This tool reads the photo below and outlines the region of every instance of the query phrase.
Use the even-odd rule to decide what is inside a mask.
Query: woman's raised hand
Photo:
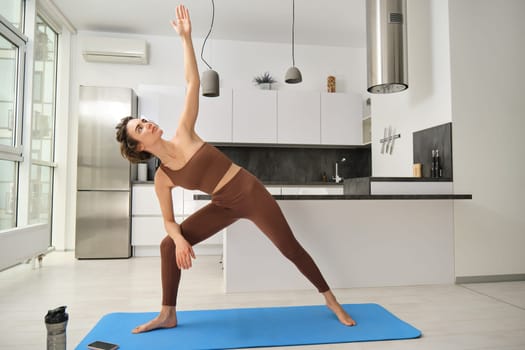
[[[171,21],[171,25],[180,36],[187,36],[191,35],[191,23],[188,9],[183,5],[178,5],[176,8],[176,19]]]

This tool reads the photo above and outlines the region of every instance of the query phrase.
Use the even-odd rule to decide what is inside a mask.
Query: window
[[[22,160],[21,131],[23,117],[22,113],[23,97],[23,83],[25,64],[25,56],[26,40],[20,29],[23,27],[23,0],[2,0],[0,7],[0,71],[2,75],[0,82],[0,230],[16,227],[17,223],[19,164]]]
[[[3,34],[0,38],[0,70],[4,78],[0,82],[0,145],[10,147],[14,147],[16,142],[15,131],[15,127],[17,116],[17,102],[18,95],[17,93],[18,81],[17,77],[19,73],[18,64],[19,49],[17,45],[8,40]]]
[[[17,187],[18,169],[17,162],[4,160],[0,160],[0,231],[6,229],[16,227],[16,219]]]
[[[33,89],[32,108],[33,113],[31,131],[31,169],[29,211],[29,224],[51,222],[51,208],[53,188],[54,146],[55,112],[56,101],[57,51],[58,35],[38,14],[36,18],[34,55]]]
[[[24,0],[2,0],[0,3],[0,15],[15,28],[20,32],[23,33],[24,29]]]

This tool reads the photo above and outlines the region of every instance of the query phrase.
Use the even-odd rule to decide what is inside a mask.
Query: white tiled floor
[[[45,258],[41,269],[32,270],[30,265],[24,264],[0,273],[0,349],[45,349],[46,332],[43,318],[49,308],[67,304],[70,317],[68,328],[68,349],[73,349],[101,317],[106,313],[122,311],[158,311],[160,297],[159,258],[135,258],[127,260],[104,260],[82,261],[75,260],[72,253],[53,252]],[[525,349],[525,282],[500,283],[346,289],[334,291],[341,303],[378,303],[422,331],[424,335],[420,340],[354,343],[319,346],[281,348],[286,349],[482,349],[512,350]],[[179,310],[198,309],[321,304],[323,299],[314,291],[263,293],[245,293],[223,294],[222,289],[222,271],[218,256],[200,256],[195,262],[194,268],[184,273],[179,299]]]

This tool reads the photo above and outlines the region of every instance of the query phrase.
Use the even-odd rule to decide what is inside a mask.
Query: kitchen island
[[[331,288],[341,288],[454,283],[454,229],[453,212],[454,200],[471,199],[471,195],[448,194],[442,195],[412,195],[275,195],[296,237],[318,264]],[[240,220],[229,227],[223,241],[224,254],[224,286],[226,292],[238,292],[272,290],[291,290],[312,289],[311,285],[250,221]],[[202,201],[209,196],[195,196]]]

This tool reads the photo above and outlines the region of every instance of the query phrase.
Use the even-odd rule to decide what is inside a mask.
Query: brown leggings
[[[329,288],[320,271],[311,257],[295,238],[280,208],[275,200],[256,177],[242,168],[228,183],[212,196],[212,202],[199,210],[182,222],[181,230],[184,237],[192,246],[208,238],[241,218],[249,219],[270,239],[283,255],[293,262],[304,276],[321,292],[327,292]],[[162,290],[163,294],[162,305],[175,306],[181,274],[181,270],[176,266],[175,245],[173,239],[166,235],[160,246],[161,258]]]

